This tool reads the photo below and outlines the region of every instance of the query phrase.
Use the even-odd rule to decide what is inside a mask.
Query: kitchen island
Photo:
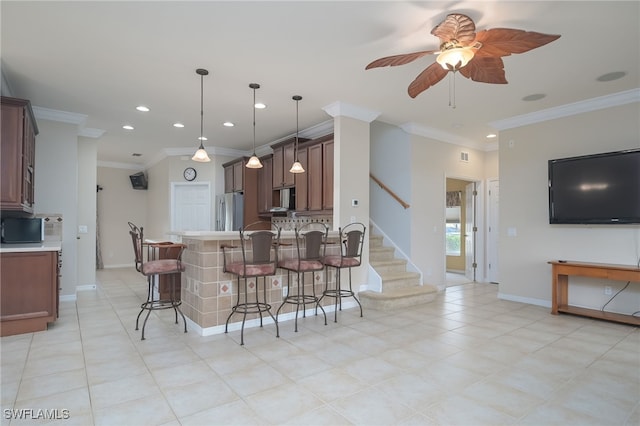
[[[238,287],[236,276],[223,272],[223,246],[234,246],[230,254],[237,260],[241,255],[238,232],[212,231],[187,231],[174,233],[187,246],[182,257],[186,272],[182,273],[181,308],[190,321],[192,327],[201,335],[210,335],[224,332],[225,323],[237,298]],[[287,272],[278,268],[275,276],[266,277],[266,302],[271,304],[273,316],[283,300],[283,288],[287,287]],[[280,241],[279,260],[297,257],[294,231],[282,231]],[[314,289],[320,296],[325,287],[324,271],[314,273],[313,281],[307,276],[305,282],[305,292],[310,295]],[[281,311],[279,322],[293,318],[295,307],[286,304]],[[242,315],[235,315],[230,321],[229,330],[240,329]],[[262,278],[257,286],[254,279],[249,279],[249,292],[262,291]],[[248,315],[246,327],[258,325],[257,314]],[[339,254],[339,246],[335,244],[327,244],[327,254]],[[337,239],[338,233],[329,231],[329,241]],[[307,309],[307,314],[315,314],[315,307],[310,305]],[[272,320],[267,314],[263,321],[267,324]],[[330,283],[334,282],[334,276],[329,276]],[[333,301],[326,301],[327,305],[333,306]]]

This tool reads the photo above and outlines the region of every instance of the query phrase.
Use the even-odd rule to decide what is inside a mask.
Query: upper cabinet
[[[22,212],[32,214],[34,210],[35,143],[35,138],[38,133],[36,122],[29,101],[15,98],[1,97],[1,149],[0,154],[2,173],[2,178],[0,182],[0,210],[6,211]]]
[[[258,209],[259,213],[269,212],[273,205],[272,175],[273,167],[273,155],[269,155],[261,158],[261,160],[263,167],[258,170]]]
[[[305,173],[296,176],[296,210],[303,211],[316,211],[329,210],[333,209],[333,180],[334,164],[333,135],[330,135],[309,141],[300,146],[298,156],[300,161],[305,169]]]
[[[272,146],[273,154],[273,171],[272,176],[273,188],[274,190],[294,186],[295,182],[294,174],[290,173],[289,170],[294,161],[295,153],[295,144],[290,140]]]
[[[224,169],[225,185],[225,193],[236,192],[243,192],[244,188],[244,174],[245,158],[239,158],[239,159],[223,164]]]

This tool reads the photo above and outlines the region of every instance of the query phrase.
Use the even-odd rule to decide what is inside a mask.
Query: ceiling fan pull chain
[[[449,106],[454,109],[456,108],[455,99],[455,76],[456,72],[454,71],[450,74],[449,81]]]

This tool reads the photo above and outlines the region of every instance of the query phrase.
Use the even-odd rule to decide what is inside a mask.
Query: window
[[[460,221],[461,213],[460,205],[456,207],[446,207],[446,226],[445,230],[446,240],[446,256],[461,256],[461,225]]]

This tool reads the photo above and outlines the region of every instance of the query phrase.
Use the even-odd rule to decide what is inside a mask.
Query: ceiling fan
[[[437,60],[418,75],[408,88],[408,94],[413,98],[441,80],[450,72],[459,72],[465,77],[474,81],[497,84],[506,84],[504,64],[501,58],[516,53],[523,53],[542,46],[558,39],[561,35],[551,35],[515,29],[503,28],[498,28],[483,30],[477,33],[474,21],[464,14],[450,14],[430,32],[441,40],[439,50],[430,50],[384,57],[376,60],[367,65],[365,69],[389,66],[403,65],[429,54],[438,54]]]

